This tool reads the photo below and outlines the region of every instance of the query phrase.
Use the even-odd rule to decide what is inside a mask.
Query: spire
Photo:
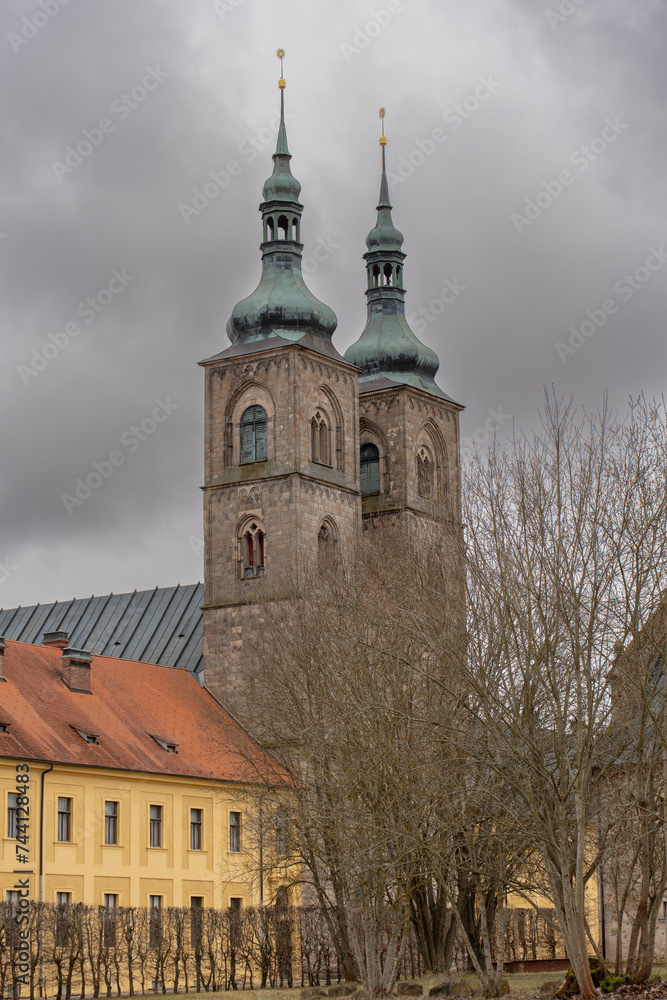
[[[263,224],[262,259],[262,277],[254,292],[235,306],[226,328],[232,344],[261,340],[276,336],[295,341],[310,334],[328,343],[328,351],[334,351],[330,341],[337,324],[335,313],[311,293],[305,284],[301,269],[303,245],[300,241],[300,226],[303,207],[299,200],[301,185],[291,172],[284,111],[284,94],[286,82],[283,76],[284,48],[276,51],[281,64],[281,75],[278,83],[281,99],[281,113],[272,173],[263,186],[260,209]]]
[[[411,329],[405,316],[405,291],[403,287],[403,265],[406,255],[402,252],[403,234],[394,226],[386,172],[385,151],[387,140],[384,133],[385,108],[381,108],[379,114],[382,124],[380,143],[382,154],[382,169],[376,226],[369,232],[366,241],[368,251],[364,254],[367,270],[367,322],[361,336],[345,353],[345,359],[362,369],[360,384],[384,378],[394,382],[408,384],[441,398],[448,398],[433,379],[440,363],[435,352],[421,343]]]

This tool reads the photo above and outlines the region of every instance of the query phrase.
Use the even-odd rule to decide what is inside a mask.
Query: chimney
[[[42,645],[51,647],[66,648],[69,642],[69,636],[66,631],[58,630],[57,631],[45,632],[43,635]]]
[[[67,647],[62,649],[61,660],[63,668],[62,680],[71,691],[91,694],[90,674],[92,659],[90,652]]]
[[[4,673],[4,652],[6,647],[6,643],[4,637],[0,636],[0,682],[5,682]]]

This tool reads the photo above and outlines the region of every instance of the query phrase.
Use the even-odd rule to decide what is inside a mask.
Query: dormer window
[[[9,724],[7,723],[0,723],[0,733],[7,733],[9,730]]]
[[[71,728],[76,732],[79,737],[89,744],[96,745],[99,741],[97,735],[91,734],[72,726]]]
[[[156,743],[164,750],[169,753],[178,753],[178,748],[179,744],[167,741],[160,738],[152,734],[150,734]]]

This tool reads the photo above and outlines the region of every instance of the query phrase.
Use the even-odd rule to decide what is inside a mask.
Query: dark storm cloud
[[[192,581],[201,577],[202,377],[195,363],[225,346],[224,325],[235,302],[253,289],[259,275],[259,202],[262,183],[270,171],[278,103],[276,46],[286,47],[288,129],[294,173],[302,183],[308,284],[339,316],[336,344],[342,350],[358,336],[365,320],[363,241],[373,222],[379,179],[376,108],[386,103],[394,219],[405,235],[407,306],[421,338],[439,352],[441,386],[468,407],[461,420],[464,439],[535,422],[544,382],[593,406],[606,388],[619,407],[630,393],[662,391],[665,362],[664,312],[667,265],[646,273],[646,260],[667,241],[664,126],[666,13],[663,4],[576,0],[345,2],[334,5],[296,0],[203,0],[186,4],[171,0],[42,0],[42,4],[6,0],[0,11],[0,111],[4,128],[0,157],[0,228],[3,444],[0,554],[0,606]],[[92,472],[102,480],[79,505],[64,502]],[[586,324],[575,349],[565,355],[557,349]],[[171,402],[167,419],[155,421],[156,400]]]

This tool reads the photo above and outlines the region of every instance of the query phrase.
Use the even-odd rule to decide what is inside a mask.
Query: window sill
[[[162,852],[166,853],[167,852],[167,848],[160,846],[154,846],[150,845],[145,848],[149,851]]]
[[[121,850],[123,849],[124,845],[116,844],[110,844],[104,843],[103,842],[102,847],[107,848],[113,848]]]

